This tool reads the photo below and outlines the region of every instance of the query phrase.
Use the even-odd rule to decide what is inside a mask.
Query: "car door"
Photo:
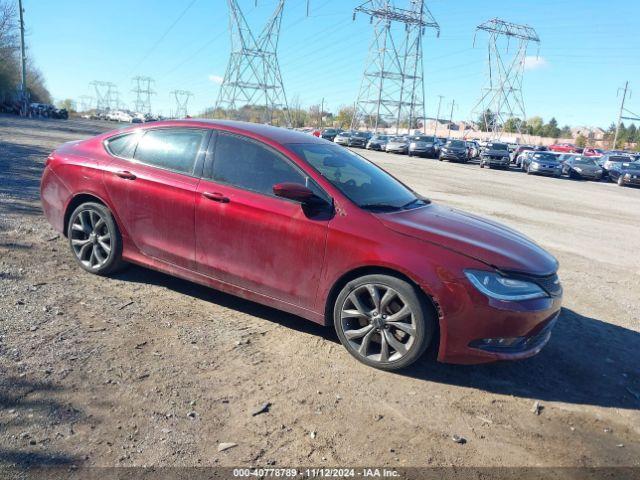
[[[125,234],[141,253],[185,268],[195,269],[195,241],[194,236],[195,214],[195,196],[210,130],[180,127],[151,129],[134,137],[136,145],[124,151],[113,151],[116,138],[106,143],[113,156],[112,160],[106,167],[103,178],[110,200],[121,223]]]
[[[329,215],[311,216],[306,215],[300,203],[277,197],[273,194],[273,184],[289,182],[306,184],[320,195],[327,195],[292,162],[273,148],[243,136],[218,132],[215,139],[215,150],[211,167],[207,166],[197,192],[196,203],[196,260],[199,270],[204,274],[234,285],[307,309],[313,309],[323,266]]]

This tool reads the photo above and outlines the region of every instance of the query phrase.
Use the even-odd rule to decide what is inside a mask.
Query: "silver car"
[[[404,154],[408,153],[409,142],[406,137],[402,136],[395,136],[390,138],[386,145],[386,153],[397,153]]]

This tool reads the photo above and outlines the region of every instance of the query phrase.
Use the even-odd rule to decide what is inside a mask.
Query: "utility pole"
[[[26,78],[26,52],[24,36],[24,12],[22,4],[22,0],[18,0],[19,8],[20,34],[21,60],[21,90],[20,94],[21,98],[21,115],[25,116],[27,112],[27,104],[28,100]]]
[[[442,100],[444,98],[443,95],[438,95],[439,99],[437,113],[435,120],[434,127],[434,137],[438,136],[437,135],[437,131],[438,123],[440,112]]]
[[[628,90],[628,80],[625,84],[624,90],[618,117],[612,149],[616,149],[617,140],[619,135],[619,131],[622,119],[626,99]]]
[[[455,99],[454,99],[451,104],[451,109],[449,122],[448,127],[448,132],[447,137],[449,140],[450,136],[450,135],[452,120],[455,104]]]

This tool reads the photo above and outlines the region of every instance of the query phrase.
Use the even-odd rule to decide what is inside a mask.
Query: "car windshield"
[[[455,140],[453,141],[449,141],[447,144],[448,147],[459,148],[466,148],[466,145],[464,141]]]
[[[389,139],[390,137],[387,135],[377,135],[373,137],[373,139],[378,140],[385,140],[385,141]]]
[[[557,162],[558,160],[557,156],[551,153],[547,153],[541,152],[543,153],[536,153],[533,155],[533,159],[536,160],[540,160],[550,162]]]
[[[422,142],[429,142],[433,143],[435,141],[434,137],[430,136],[415,136],[411,138],[415,141]]]
[[[350,136],[350,133],[348,132],[342,132],[337,135],[339,136],[344,136],[342,137],[349,136]]]
[[[334,129],[326,129],[325,128],[324,133],[332,134],[336,132],[336,130]]]
[[[490,150],[507,150],[508,152],[508,147],[506,144],[500,143],[490,143],[486,146]]]
[[[354,136],[361,137],[367,137],[368,135],[368,133],[366,132],[356,132],[355,131]]]
[[[401,209],[424,205],[425,201],[416,196],[416,194],[386,172],[360,156],[346,149],[332,145],[310,144],[288,144],[289,148],[310,165],[353,202],[362,208],[378,212],[393,211]]]
[[[390,141],[395,142],[404,142],[406,141],[405,137],[398,136],[390,138]]]
[[[581,165],[590,166],[597,165],[593,158],[585,157],[577,157],[572,162],[576,165]]]
[[[628,156],[611,156],[607,158],[609,159],[608,160],[612,162],[626,162],[633,161],[631,160],[633,159]]]
[[[624,163],[621,165],[621,169],[624,170],[640,170],[640,163],[634,162],[630,163]]]

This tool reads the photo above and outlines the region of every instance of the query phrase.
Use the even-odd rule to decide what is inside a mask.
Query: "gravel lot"
[[[441,365],[426,357],[403,373],[385,373],[360,365],[344,351],[333,332],[293,316],[135,266],[111,279],[87,275],[74,264],[64,238],[58,237],[41,215],[38,194],[40,173],[47,154],[62,142],[83,138],[114,127],[110,124],[86,121],[39,121],[0,116],[0,465],[173,466],[449,466],[640,466],[640,190],[607,184],[528,176],[518,171],[500,171],[380,153],[366,155],[433,200],[499,220],[526,233],[559,257],[566,304],[549,346],[536,358],[516,363],[466,367]],[[251,415],[265,402],[271,403],[267,413]],[[219,453],[221,442],[232,442],[238,445]],[[454,443],[452,435],[464,436],[466,444]],[[531,410],[536,400],[543,408],[537,415]]]

